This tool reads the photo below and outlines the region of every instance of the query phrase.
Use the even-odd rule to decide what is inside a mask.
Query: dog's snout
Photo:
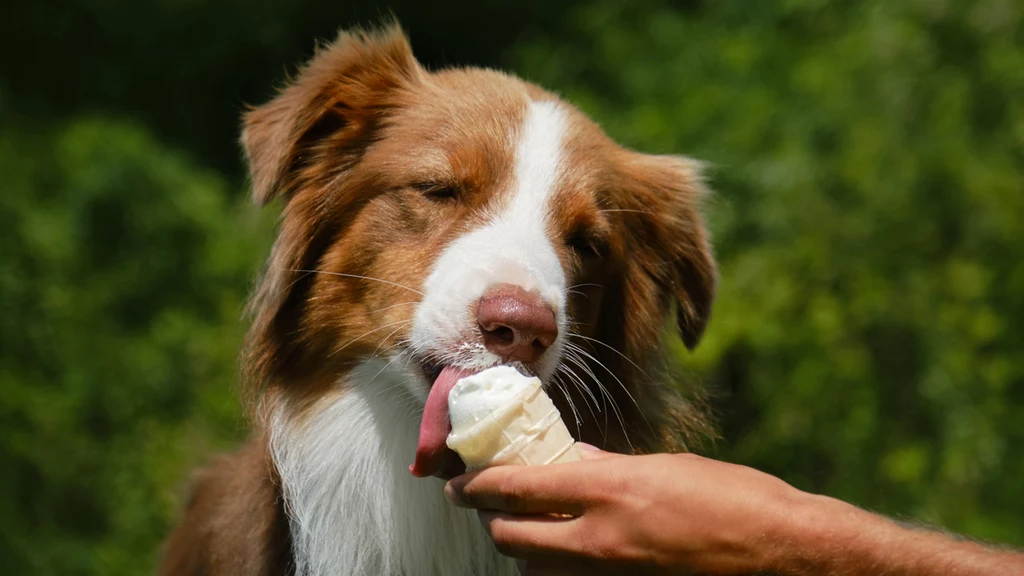
[[[538,295],[513,284],[498,284],[487,290],[478,303],[477,318],[486,348],[506,361],[515,360],[526,362],[535,362],[546,349],[553,344],[558,334],[554,309]]]

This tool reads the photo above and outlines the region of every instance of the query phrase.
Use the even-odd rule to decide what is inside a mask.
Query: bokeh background
[[[236,354],[246,327],[241,308],[273,238],[274,208],[261,213],[250,205],[236,139],[243,105],[262,102],[312,52],[315,39],[331,39],[339,27],[398,16],[427,66],[478,65],[507,68],[562,93],[602,123],[613,137],[641,150],[687,154],[712,162],[715,195],[707,207],[721,265],[721,291],[707,338],[696,354],[683,354],[692,375],[711,388],[722,439],[708,449],[717,457],[756,466],[807,490],[826,493],[881,512],[1011,544],[1024,546],[1024,5],[1013,0],[714,1],[594,0],[450,1],[226,0],[17,0],[5,4],[0,22],[0,560],[2,575],[149,574],[179,507],[190,468],[243,439],[247,431],[236,400]]]

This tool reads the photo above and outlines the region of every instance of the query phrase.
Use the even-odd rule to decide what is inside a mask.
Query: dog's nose
[[[558,333],[554,310],[538,295],[513,284],[498,284],[488,289],[478,302],[477,317],[486,348],[506,361],[515,360],[526,362],[535,362],[546,349],[554,343]]]

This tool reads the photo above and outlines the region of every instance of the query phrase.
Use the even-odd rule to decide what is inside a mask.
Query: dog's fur
[[[200,472],[180,526],[167,544],[162,575],[297,574],[381,574],[426,575],[513,574],[513,564],[496,553],[473,514],[445,502],[440,479],[410,476],[420,417],[433,376],[444,365],[485,367],[500,361],[484,347],[471,311],[486,286],[508,282],[541,295],[557,314],[559,337],[535,364],[519,367],[542,377],[571,430],[582,440],[618,452],[678,451],[705,432],[706,423],[692,401],[683,401],[666,381],[664,338],[669,317],[688,347],[695,347],[709,318],[716,272],[698,207],[705,191],[697,163],[680,157],[642,155],[617,146],[577,110],[536,86],[491,70],[459,69],[428,72],[417,63],[401,30],[391,25],[380,31],[344,33],[323,49],[273,101],[246,113],[243,142],[250,164],[253,195],[260,204],[280,199],[284,206],[279,235],[262,282],[251,303],[253,322],[245,355],[246,395],[256,431],[249,445]]]

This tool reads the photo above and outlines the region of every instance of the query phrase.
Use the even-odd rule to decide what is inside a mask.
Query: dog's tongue
[[[468,369],[449,366],[443,369],[429,391],[422,417],[417,448],[414,462],[410,467],[410,471],[414,476],[421,477],[436,475],[443,477],[451,477],[458,473],[457,469],[461,462],[455,453],[448,449],[445,441],[451,430],[448,403],[449,393],[459,380],[476,372]]]

